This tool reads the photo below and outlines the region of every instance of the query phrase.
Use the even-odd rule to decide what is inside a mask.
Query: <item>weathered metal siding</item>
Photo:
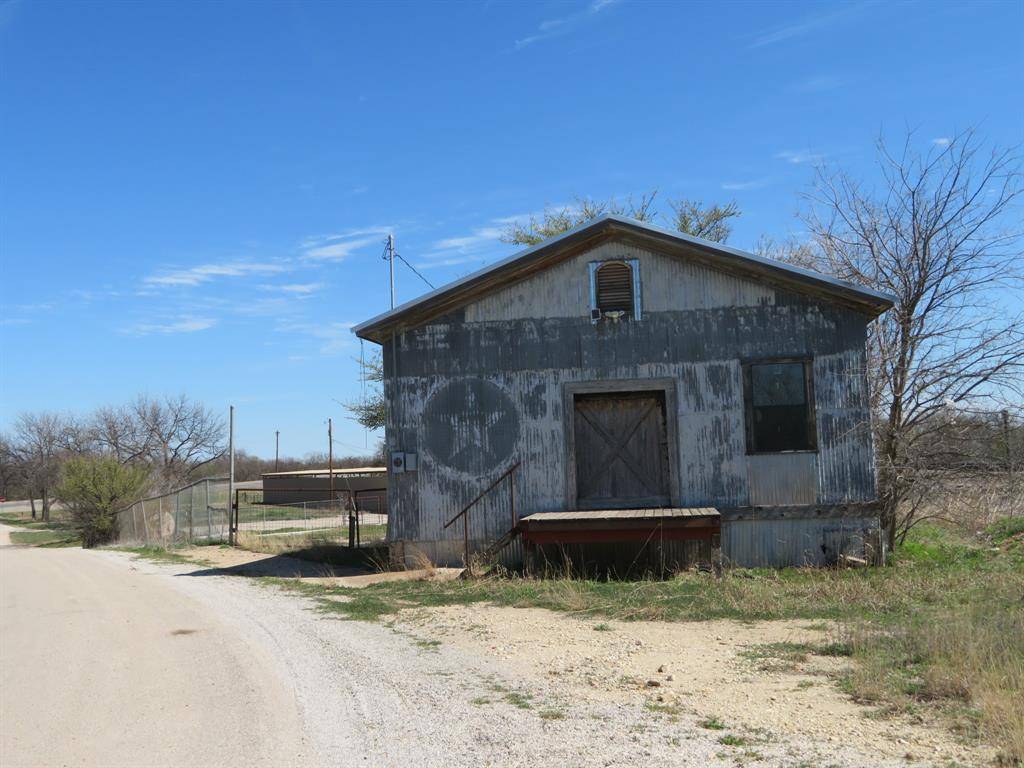
[[[850,555],[862,558],[870,554],[870,545],[878,539],[878,518],[837,518],[833,519],[754,519],[722,522],[722,555],[725,563],[751,567],[817,566],[834,565],[840,555]]]
[[[819,480],[817,468],[817,455],[813,452],[800,452],[752,455],[747,457],[749,504],[760,506],[806,504],[813,504],[818,501],[819,491]]]
[[[390,506],[393,511],[389,534],[395,540],[424,542],[423,550],[443,561],[461,558],[462,529],[441,526],[514,461],[523,461],[516,479],[520,513],[566,509],[566,444],[563,387],[568,382],[669,378],[675,382],[678,450],[679,505],[733,506],[871,500],[875,496],[863,361],[866,319],[853,311],[652,252],[608,243],[518,284],[505,288],[430,324],[397,336],[397,392],[391,395],[392,349],[385,344],[386,391],[392,403],[388,447],[419,453],[419,470],[392,476]],[[741,360],[778,356],[813,356],[819,454],[746,456]],[[644,320],[637,322],[590,324],[587,261],[615,257],[640,258]],[[500,536],[511,524],[506,502],[496,497],[474,510],[471,537],[481,542]]]
[[[612,259],[638,259],[640,264],[642,302],[644,313],[689,309],[709,309],[774,303],[775,291],[771,288],[750,280],[742,280],[698,264],[664,256],[632,245],[608,242],[553,267],[542,276],[502,289],[465,307],[465,322],[490,322],[537,318],[568,318],[589,317],[590,296],[588,262]]]

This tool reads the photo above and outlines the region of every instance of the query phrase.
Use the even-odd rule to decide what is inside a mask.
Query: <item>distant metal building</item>
[[[320,469],[268,473],[262,474],[262,500],[264,504],[287,504],[332,500],[331,470]],[[357,468],[334,468],[333,499],[351,502],[361,511],[387,513],[388,473],[386,467],[361,467]]]
[[[865,358],[867,325],[893,304],[888,296],[806,270],[617,216],[603,216],[355,327],[358,336],[382,345],[389,415],[386,441],[391,454],[389,541],[408,559],[414,546],[439,563],[460,563],[469,552],[500,549],[509,563],[531,556],[616,563],[686,567],[718,550],[725,562],[743,566],[828,564],[843,554],[863,555],[879,532]]]

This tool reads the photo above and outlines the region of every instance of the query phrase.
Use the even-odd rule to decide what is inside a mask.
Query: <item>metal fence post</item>
[[[208,523],[207,528],[207,539],[210,540],[213,538],[212,525],[212,513],[210,505],[210,497],[209,480],[204,481],[207,518]]]
[[[509,475],[510,499],[510,504],[512,520],[512,528],[514,529],[518,523],[515,505],[515,487],[514,478],[515,474],[514,472]]]

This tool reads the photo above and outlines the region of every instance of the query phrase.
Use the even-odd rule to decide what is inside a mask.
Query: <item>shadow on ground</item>
[[[303,560],[284,555],[273,555],[257,561],[235,566],[202,568],[178,575],[185,576],[225,576],[303,578],[330,578],[366,575],[376,573],[368,567],[340,566]]]
[[[357,549],[335,545],[316,545],[274,554],[247,553],[250,557],[246,562],[215,565],[183,574],[187,576],[239,576],[258,577],[271,576],[289,578],[332,578],[356,576],[366,576],[386,570],[386,551],[377,548]]]

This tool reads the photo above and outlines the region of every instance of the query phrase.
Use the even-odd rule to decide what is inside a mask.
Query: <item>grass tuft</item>
[[[726,734],[718,739],[718,743],[728,746],[744,746],[748,744],[748,742],[745,738],[731,734]]]

